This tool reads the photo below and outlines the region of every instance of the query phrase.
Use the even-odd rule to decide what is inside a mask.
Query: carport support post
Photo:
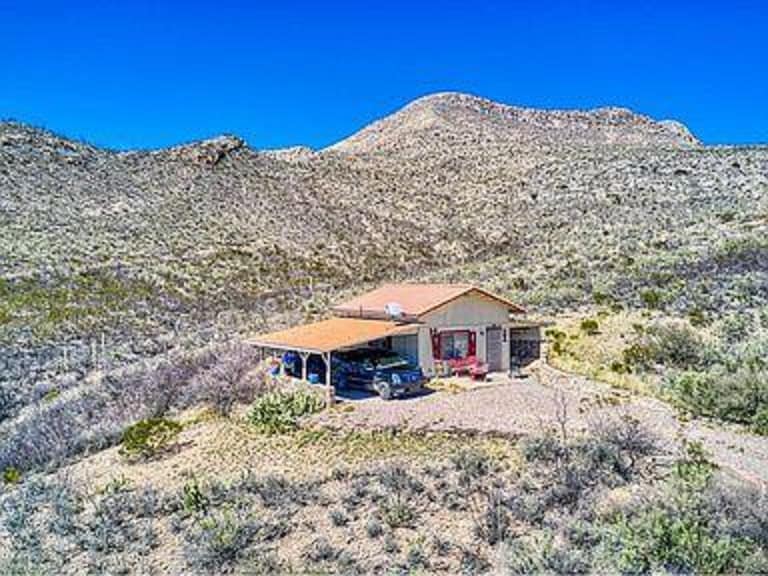
[[[331,356],[332,352],[328,352],[323,354],[323,359],[325,363],[326,367],[326,391],[327,395],[326,400],[326,408],[329,409],[334,405],[335,401],[335,392],[334,388],[332,384],[331,363]]]
[[[301,379],[305,381],[307,380],[307,359],[309,355],[308,353],[304,352],[300,352],[299,354],[301,358],[302,363],[301,374]]]

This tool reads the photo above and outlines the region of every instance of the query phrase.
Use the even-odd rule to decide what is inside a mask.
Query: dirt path
[[[656,398],[634,395],[582,377],[564,373],[542,364],[526,378],[516,380],[497,374],[491,385],[459,392],[435,392],[415,398],[386,402],[375,397],[349,402],[350,411],[341,410],[318,416],[315,421],[324,425],[343,428],[407,428],[413,430],[444,431],[456,430],[504,434],[515,436],[528,434],[556,426],[559,414],[566,413],[567,427],[575,433],[607,419],[630,416],[636,418],[658,438],[663,448],[669,451],[677,450],[684,438],[701,442],[718,464],[753,482],[768,485],[768,438],[748,433],[735,426],[724,426],[700,420],[681,421],[672,407]]]

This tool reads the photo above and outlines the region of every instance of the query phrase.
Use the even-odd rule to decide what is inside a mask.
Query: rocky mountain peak
[[[418,153],[418,149],[448,143],[452,146],[506,146],[510,145],[585,146],[615,145],[636,147],[653,146],[686,147],[700,144],[681,123],[659,122],[625,108],[606,107],[589,110],[545,110],[511,106],[473,95],[454,92],[443,92],[418,98],[393,114],[374,123],[335,145],[330,149],[353,154],[363,154],[398,151],[407,154]]]
[[[222,135],[211,138],[185,144],[166,149],[159,150],[152,153],[166,155],[171,158],[204,166],[213,166],[219,163],[224,157],[233,152],[247,147],[246,141],[237,136],[231,135]]]

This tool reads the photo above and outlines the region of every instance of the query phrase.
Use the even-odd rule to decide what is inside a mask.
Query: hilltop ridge
[[[600,145],[689,147],[701,144],[683,124],[673,121],[656,121],[625,108],[607,107],[590,110],[545,110],[512,106],[464,93],[444,92],[421,97],[392,114],[373,123],[328,149],[347,153],[406,152],[419,151],[438,140],[445,140],[456,146],[521,145],[596,146]]]

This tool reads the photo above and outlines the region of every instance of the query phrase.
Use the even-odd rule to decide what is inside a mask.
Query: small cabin
[[[541,324],[529,319],[525,310],[513,302],[479,287],[466,284],[387,284],[331,308],[332,317],[326,320],[258,336],[249,341],[263,348],[290,351],[300,354],[305,364],[310,355],[320,355],[326,366],[330,366],[330,355],[335,351],[366,347],[385,347],[411,359],[428,376],[439,375],[446,364],[455,366],[471,362],[484,362],[489,372],[504,372],[531,362],[540,356]],[[330,383],[330,375],[326,374],[326,380]]]

